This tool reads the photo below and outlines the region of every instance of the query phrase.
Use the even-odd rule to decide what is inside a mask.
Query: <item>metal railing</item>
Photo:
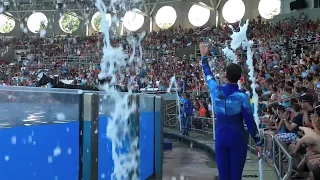
[[[260,133],[264,140],[264,148],[263,157],[264,161],[268,163],[271,167],[272,166],[277,174],[279,180],[287,180],[291,178],[292,168],[293,164],[292,163],[292,157],[283,146],[275,136],[271,136],[261,130]],[[256,147],[251,137],[249,137],[249,142],[248,147],[254,152]],[[269,157],[269,155],[267,151],[268,149],[272,149],[271,157]],[[268,141],[270,141],[271,139],[271,146],[273,147],[268,147]],[[284,159],[287,159],[288,163],[284,162],[283,163]],[[252,158],[252,153],[250,153],[250,158]]]
[[[265,133],[261,129],[260,134],[264,140],[264,147],[263,158],[265,162],[272,166],[277,174],[279,180],[289,180],[291,177],[293,163],[292,165],[292,157],[283,146],[275,136],[270,136]],[[192,117],[191,124],[191,132],[197,132],[202,135],[203,140],[213,140],[214,128],[212,118],[199,117],[195,119]],[[180,119],[177,113],[167,113],[173,108],[177,109],[176,102],[171,103],[166,105],[165,108],[165,119],[164,126],[168,128],[175,129],[181,129]],[[250,135],[249,140],[248,148],[255,152],[256,147]],[[271,140],[271,147],[269,147],[272,151],[272,156],[268,157],[267,151],[268,140]],[[283,162],[284,158],[288,160],[288,163]],[[252,153],[250,153],[250,159],[252,159]],[[194,123],[197,121],[199,124]]]
[[[70,65],[92,65],[98,64],[100,63],[100,59],[99,55],[93,54],[86,54],[88,55],[74,56],[57,56],[43,57],[39,57],[40,60],[38,62],[42,64],[44,66],[48,66],[52,65],[52,61],[53,62],[61,61],[63,64]],[[153,51],[148,51],[148,52],[143,54],[143,58],[146,59],[150,58],[154,58],[154,53],[151,52]],[[21,61],[26,60],[27,60],[27,56],[23,56],[22,58],[21,56]]]
[[[290,179],[292,170],[292,158],[291,156],[281,144],[278,139],[273,136],[272,136],[273,154],[273,166],[278,175],[279,179],[284,180]],[[288,160],[288,168],[287,172],[283,175],[283,171],[282,154],[284,154]],[[276,164],[275,155],[276,149],[278,153],[278,160]],[[276,148],[277,145],[277,150]]]
[[[164,127],[172,128],[176,129],[174,128],[179,128],[180,123],[178,115],[177,105],[176,102],[172,102],[172,103],[167,104],[164,109],[165,116]]]
[[[213,118],[202,117],[198,117],[196,118],[192,118],[191,121],[191,131],[193,132],[197,132],[202,135],[203,138],[207,140],[213,140],[214,130],[214,125],[212,119]]]

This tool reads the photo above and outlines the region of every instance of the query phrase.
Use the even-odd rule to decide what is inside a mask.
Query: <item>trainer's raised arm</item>
[[[202,43],[201,42],[199,46],[200,50],[202,66],[204,75],[204,77],[208,85],[208,87],[211,93],[212,92],[217,91],[220,86],[220,85],[215,79],[207,60],[208,51],[208,47],[206,46]],[[212,94],[214,94],[213,92]]]

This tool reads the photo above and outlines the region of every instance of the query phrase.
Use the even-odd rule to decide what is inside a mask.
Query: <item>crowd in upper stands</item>
[[[273,152],[271,136],[277,138],[294,158],[295,170],[292,179],[309,176],[314,179],[320,179],[320,101],[319,97],[320,83],[320,20],[314,21],[309,20],[303,13],[299,19],[291,17],[274,24],[267,22],[263,22],[259,19],[250,21],[248,33],[249,38],[254,40],[254,56],[255,74],[259,99],[259,107],[260,125],[266,137],[266,156],[272,158],[277,155],[283,161],[287,160],[283,153]],[[204,118],[210,118],[212,114],[210,102],[198,57],[196,53],[186,56],[177,56],[176,52],[190,46],[196,45],[200,42],[210,43],[212,51],[211,65],[217,80],[222,84],[226,82],[223,68],[228,61],[223,55],[222,49],[232,32],[227,25],[221,27],[209,28],[183,29],[179,27],[147,34],[141,44],[145,52],[149,52],[158,56],[143,56],[144,67],[137,71],[133,68],[124,79],[118,79],[118,86],[124,86],[129,85],[140,90],[146,88],[159,91],[166,91],[170,85],[170,78],[175,75],[180,90],[191,94],[194,102],[194,110],[193,127],[201,130],[206,126],[212,126],[212,121]],[[100,68],[99,63],[101,56],[102,34],[97,34],[92,36],[81,37],[30,38],[14,39],[9,42],[19,48],[25,48],[29,50],[19,55],[22,61],[15,61],[9,64],[2,63],[0,67],[0,79],[2,85],[21,86],[35,86],[39,70],[46,69],[49,75],[59,74],[60,79],[74,80],[73,84],[87,85],[98,84],[97,78]],[[239,63],[243,68],[243,77],[241,81],[242,90],[251,96],[250,82],[247,78],[246,56],[244,51],[240,49],[236,52]],[[122,46],[129,54],[133,49],[126,43],[127,35],[112,40],[112,46]],[[8,46],[8,42],[1,42],[1,46]],[[202,125],[205,119],[206,124]],[[233,26],[237,29],[237,25]]]

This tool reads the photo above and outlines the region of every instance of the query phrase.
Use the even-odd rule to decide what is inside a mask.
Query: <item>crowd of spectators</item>
[[[248,36],[254,40],[254,54],[255,76],[258,84],[260,125],[266,136],[266,156],[271,157],[275,154],[272,150],[271,136],[277,138],[296,160],[295,173],[291,178],[299,178],[304,175],[304,170],[317,180],[319,174],[320,156],[320,100],[317,95],[320,87],[319,69],[320,55],[320,21],[310,21],[302,14],[300,19],[288,18],[276,24],[263,22],[259,19],[250,21]],[[145,52],[156,53],[157,56],[144,56],[142,69],[137,70],[133,68],[124,78],[118,80],[117,84],[121,87],[128,84],[140,91],[147,90],[165,92],[170,85],[170,79],[175,75],[179,90],[190,93],[194,103],[194,109],[193,128],[200,129],[212,126],[212,121],[204,118],[212,118],[212,106],[202,74],[201,66],[198,62],[197,54],[180,57],[176,56],[175,52],[189,46],[196,45],[200,42],[205,42],[211,44],[212,54],[210,62],[217,80],[221,83],[225,83],[224,67],[228,60],[223,55],[222,49],[229,40],[229,36],[232,32],[228,26],[190,29],[175,28],[158,32],[152,32],[146,35],[142,42],[142,46]],[[49,75],[58,74],[61,79],[73,80],[72,84],[83,85],[92,85],[98,83],[99,63],[101,56],[102,34],[98,34],[87,37],[75,37],[35,38],[25,37],[21,39],[14,39],[9,42],[19,48],[28,49],[20,54],[22,60],[7,64],[3,63],[0,67],[0,79],[2,85],[23,86],[34,86],[39,72],[45,69]],[[247,79],[246,54],[241,50],[237,50],[238,61],[243,67],[243,77],[241,81],[242,90],[251,95],[250,83]],[[123,36],[119,38],[114,38],[111,42],[113,46],[121,46],[130,54],[133,49],[126,43],[128,36]],[[86,63],[73,62],[74,59],[82,60]],[[8,46],[8,42],[2,43],[2,45]],[[46,62],[42,60],[46,58],[51,59]],[[237,23],[233,26],[237,30]],[[285,156],[281,160],[286,161]]]

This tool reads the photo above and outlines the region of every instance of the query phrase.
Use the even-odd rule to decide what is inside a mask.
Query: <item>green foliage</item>
[[[266,16],[270,19],[272,19],[275,15],[279,14],[276,12],[280,12],[280,8],[276,8],[272,10],[271,9],[269,13],[266,13]]]
[[[42,20],[40,23],[40,29],[39,27],[40,31],[43,30],[47,28],[47,24],[45,20]]]
[[[101,22],[102,16],[101,18],[101,13],[99,12],[97,16],[93,19],[93,26],[95,27],[96,31],[101,32]]]
[[[39,30],[36,31],[36,33],[40,33],[42,31],[40,30],[45,30],[47,28],[47,24],[46,20],[41,20],[39,24]]]
[[[170,29],[168,28],[172,27],[173,24],[171,23],[165,23],[162,25],[162,29]]]
[[[60,26],[63,31],[67,33],[72,33],[76,31],[79,27],[80,25],[80,21],[76,14],[72,12],[72,13],[65,14],[62,16],[62,20],[61,21]]]
[[[4,25],[2,26],[0,26],[0,32],[3,33],[7,33],[11,32],[14,28],[15,22],[13,19],[9,18],[8,17]]]

